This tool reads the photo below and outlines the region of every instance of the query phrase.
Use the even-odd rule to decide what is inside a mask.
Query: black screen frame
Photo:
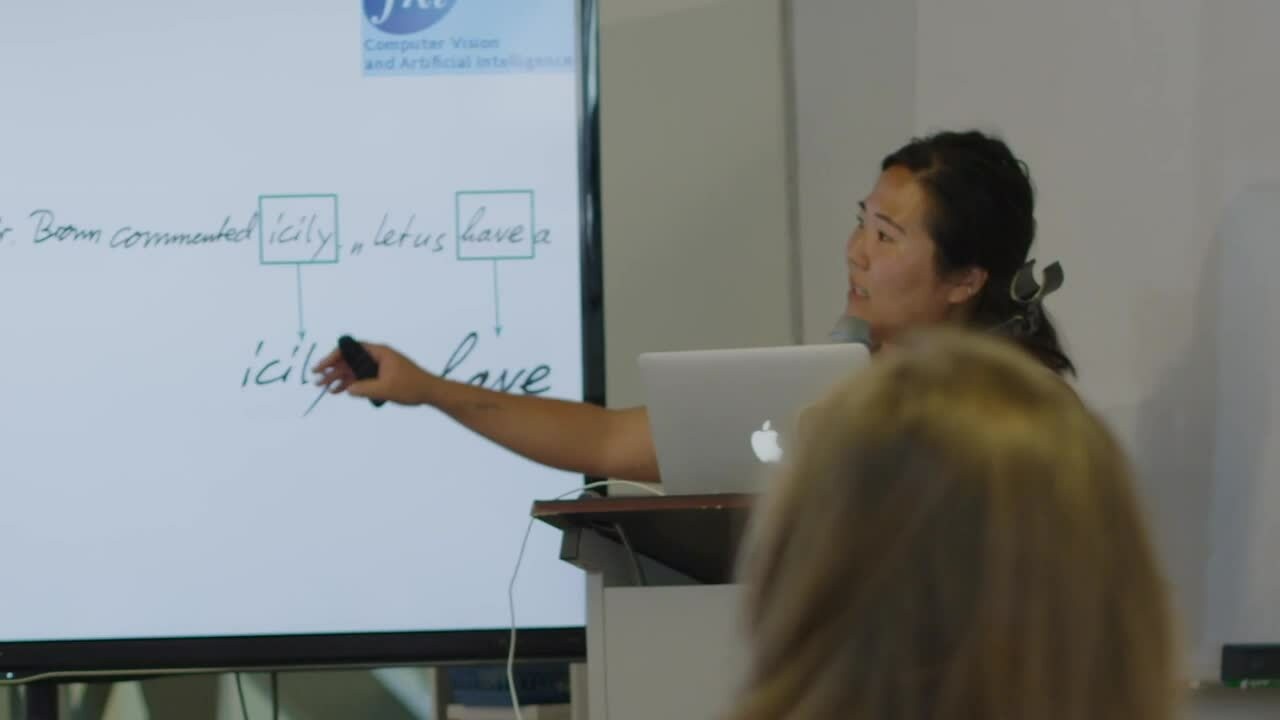
[[[50,680],[63,682],[111,680],[176,674],[242,671],[373,668],[377,667],[505,661],[510,653],[511,628],[477,630],[185,637],[0,642],[0,686]],[[585,402],[605,405],[605,355],[600,183],[598,6],[596,0],[576,0],[576,37],[578,60],[579,202],[583,391]],[[586,657],[585,626],[517,629],[516,660],[580,661]],[[20,579],[11,579],[5,592],[24,586]],[[597,479],[586,477],[583,484]]]

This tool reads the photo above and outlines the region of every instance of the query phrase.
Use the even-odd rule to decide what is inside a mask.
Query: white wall
[[[882,156],[909,139],[913,127],[916,76],[915,3],[902,0],[790,0],[790,44],[793,52],[795,153],[795,191],[800,256],[803,342],[824,343],[833,324],[844,309],[848,281],[844,262],[845,242],[856,222],[857,203],[873,188]]]
[[[855,21],[871,4],[795,0],[798,80],[797,115],[821,114],[822,145],[831,145],[830,129],[877,123],[848,93],[857,80],[804,60],[833,54],[853,69],[899,67],[897,54],[882,62],[883,47],[912,47],[915,56],[909,131],[974,126],[1001,132],[1029,163],[1039,189],[1041,238],[1034,251],[1042,261],[1062,260],[1068,274],[1065,289],[1050,302],[1081,371],[1081,392],[1108,417],[1137,459],[1147,500],[1187,627],[1193,673],[1212,676],[1216,634],[1242,628],[1238,608],[1274,606],[1275,564],[1269,560],[1274,533],[1265,508],[1276,506],[1209,482],[1214,464],[1214,411],[1226,417],[1247,414],[1214,395],[1221,350],[1226,372],[1249,371],[1266,398],[1277,384],[1266,357],[1213,347],[1220,306],[1219,247],[1224,208],[1248,188],[1280,174],[1280,99],[1274,80],[1280,52],[1272,37],[1280,22],[1280,2],[1254,0],[915,0],[915,26],[891,37],[814,49],[805,45],[831,42],[837,22],[858,33]],[[800,183],[819,199],[800,202],[803,268],[820,267],[831,255],[829,234],[847,219],[824,182],[839,187],[854,183],[863,171],[832,171],[821,154],[807,153],[801,136]],[[1193,701],[1192,714],[1202,719],[1273,717],[1280,713],[1280,697],[1264,693],[1202,692]],[[805,274],[803,317],[821,317],[827,308],[815,309],[836,281]],[[902,107],[904,83],[884,83],[876,107]],[[1211,583],[1255,595],[1239,603],[1206,593]],[[1259,329],[1271,327],[1274,313],[1259,307],[1248,311]],[[1268,419],[1265,407],[1245,409]],[[848,142],[862,143],[855,129]],[[900,140],[885,132],[888,146]]]
[[[609,402],[616,407],[644,402],[635,367],[635,357],[642,351],[790,343],[793,336],[787,169],[786,98],[783,83],[782,11],[778,0],[661,0],[652,2],[601,0],[603,216]]]
[[[1082,369],[1082,390],[1114,423],[1135,456],[1185,617],[1195,674],[1212,678],[1225,617],[1215,609],[1225,587],[1246,591],[1257,578],[1275,576],[1273,564],[1238,565],[1209,582],[1209,551],[1228,558],[1249,555],[1251,536],[1223,533],[1242,516],[1238,513],[1210,521],[1213,498],[1214,412],[1226,415],[1237,409],[1217,403],[1211,389],[1218,361],[1248,351],[1243,347],[1213,347],[1217,314],[1245,309],[1218,305],[1219,230],[1226,205],[1247,185],[1275,176],[1276,153],[1268,131],[1278,116],[1276,95],[1258,92],[1279,56],[1265,30],[1280,20],[1275,3],[1184,0],[1092,0],[1069,3],[992,0],[966,2],[919,0],[917,126],[979,124],[1004,130],[1036,170],[1042,192],[1042,258],[1061,258],[1068,269],[1067,289],[1057,307]],[[1245,365],[1267,364],[1263,355]]]
[[[1275,312],[1280,303],[1274,271],[1280,263],[1280,178],[1280,95],[1277,91],[1275,67],[1280,67],[1280,50],[1273,37],[1280,26],[1280,4],[1270,0],[1233,0],[1212,4],[1206,0],[1201,23],[1201,137],[1206,208],[1214,239],[1213,265],[1218,272],[1216,411],[1219,416],[1215,447],[1211,534],[1215,541],[1209,560],[1205,616],[1211,639],[1280,641],[1280,568],[1273,558],[1280,536],[1280,444],[1275,427],[1280,413],[1280,337]],[[1272,710],[1280,716],[1280,700]]]
[[[919,0],[917,128],[974,125],[1001,131],[1028,162],[1039,189],[1040,240],[1036,252],[1043,262],[1060,259],[1067,271],[1065,289],[1051,302],[1081,373],[1081,390],[1116,426],[1136,456],[1190,627],[1199,628],[1207,529],[1206,503],[1210,429],[1203,398],[1188,398],[1189,377],[1202,373],[1186,361],[1202,324],[1196,309],[1210,234],[1199,204],[1204,194],[1196,134],[1199,0],[1079,0],[1069,3],[1040,0]]]

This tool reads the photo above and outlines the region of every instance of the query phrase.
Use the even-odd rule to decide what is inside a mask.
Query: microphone
[[[859,317],[844,315],[839,318],[830,332],[830,340],[834,343],[858,343],[870,346],[871,341],[870,325]]]

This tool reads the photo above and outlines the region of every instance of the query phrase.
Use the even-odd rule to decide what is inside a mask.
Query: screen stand
[[[59,700],[58,683],[51,681],[39,681],[25,685],[25,713],[22,717],[26,720],[58,720]]]

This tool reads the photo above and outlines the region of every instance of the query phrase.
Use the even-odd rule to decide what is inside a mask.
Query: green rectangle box
[[[458,260],[486,260],[533,259],[535,254],[536,219],[534,209],[534,190],[487,190],[483,191],[456,191],[455,196],[455,238]],[[486,199],[498,202],[501,206],[495,214],[502,216],[495,227],[481,229],[471,236],[485,239],[468,241],[479,246],[464,253],[464,204],[467,204],[467,231],[474,229],[477,214],[472,207],[484,207],[486,212],[490,212],[487,206],[479,205]],[[517,217],[525,228],[522,233],[514,234],[515,226],[510,222]],[[520,237],[519,242],[510,242],[510,237]],[[527,223],[524,222],[526,201],[527,205]]]
[[[259,196],[259,260],[261,265],[312,264],[334,264],[339,261],[338,198],[336,194],[279,194]],[[271,237],[273,248],[268,250],[267,237]],[[284,250],[277,249],[287,242],[290,247]]]

